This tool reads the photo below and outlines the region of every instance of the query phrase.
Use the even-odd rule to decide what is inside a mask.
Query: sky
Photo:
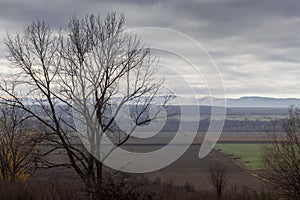
[[[211,94],[222,97],[223,93],[229,98],[236,98],[244,96],[262,96],[284,98],[291,97],[300,98],[299,84],[300,80],[300,1],[283,0],[50,0],[0,0],[0,72],[7,72],[8,63],[5,57],[7,53],[3,42],[7,33],[12,34],[22,31],[25,26],[38,19],[43,20],[55,29],[66,26],[69,18],[73,16],[83,16],[90,13],[104,15],[112,11],[123,13],[126,19],[125,29],[131,30],[142,29],[141,34],[145,39],[146,45],[155,46],[154,50],[161,59],[161,66],[168,80],[168,84],[180,94],[191,95],[182,85],[181,80],[193,88],[195,93],[206,95]],[[143,27],[152,27],[150,30]]]

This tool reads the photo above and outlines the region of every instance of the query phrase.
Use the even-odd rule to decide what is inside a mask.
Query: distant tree
[[[300,199],[300,117],[299,119],[300,113],[298,107],[291,107],[289,111],[289,117],[285,121],[283,125],[284,133],[275,133],[270,134],[270,144],[264,145],[262,159],[267,168],[270,169],[269,181],[274,184],[277,188],[281,189],[290,197],[296,199]]]
[[[38,158],[38,145],[40,140],[39,135],[36,131],[30,128],[26,122],[28,121],[28,117],[24,111],[20,109],[15,107],[5,106],[1,105],[0,108],[0,179],[13,182],[18,180],[25,181],[29,175],[28,170],[33,168]]]
[[[55,167],[62,166],[72,168],[80,177],[88,189],[99,188],[102,184],[102,163],[106,158],[108,154],[102,157],[95,157],[99,151],[99,144],[104,135],[108,135],[118,147],[126,142],[136,127],[152,121],[166,104],[168,97],[158,98],[162,88],[162,80],[155,77],[157,70],[157,59],[149,49],[144,46],[136,35],[124,32],[124,16],[118,17],[114,12],[103,18],[91,14],[81,19],[75,17],[71,18],[68,27],[59,32],[55,32],[43,22],[34,22],[25,29],[24,33],[13,36],[9,35],[6,41],[6,46],[9,54],[8,59],[16,73],[10,79],[6,78],[0,86],[5,95],[0,98],[9,105],[13,104],[31,115],[46,127],[44,133],[49,149],[44,155],[62,150],[67,154],[68,162],[58,163],[47,160],[43,162],[44,167]],[[86,139],[90,145],[88,151],[80,144],[75,133],[76,129],[67,118],[73,116],[69,108],[73,108],[75,112],[80,113],[87,123],[87,132]],[[127,132],[114,129],[115,121],[121,110],[127,104],[134,106],[135,110],[129,114],[134,126]],[[153,104],[159,105],[153,112],[151,116],[146,113]],[[25,103],[23,97],[27,97],[33,102]],[[18,90],[19,95],[15,95],[14,90]],[[88,106],[92,101],[92,109]],[[116,109],[111,113],[112,107]]]
[[[211,181],[215,189],[217,195],[217,199],[222,199],[222,195],[226,186],[228,180],[227,173],[227,168],[226,170],[225,166],[221,165],[217,164],[219,165],[216,165],[210,169],[210,173]]]

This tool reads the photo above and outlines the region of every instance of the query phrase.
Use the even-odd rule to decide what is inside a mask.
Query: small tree
[[[269,181],[274,184],[277,188],[282,189],[289,196],[296,199],[300,199],[300,117],[299,119],[300,114],[299,109],[295,107],[291,107],[289,111],[289,117],[285,121],[283,125],[284,133],[275,133],[270,134],[270,144],[264,145],[264,150],[263,154],[262,159],[267,168],[270,169]]]
[[[28,121],[28,117],[24,111],[19,109],[15,107],[1,106],[0,109],[0,168],[0,179],[7,181],[17,181],[15,180],[25,181],[29,175],[28,171],[32,166],[35,162],[37,157],[38,141],[39,143],[38,134],[31,128],[30,128],[26,122]]]
[[[222,197],[223,192],[228,180],[227,173],[227,168],[226,170],[225,166],[219,165],[215,165],[212,169],[211,167],[210,174],[212,183],[216,191],[217,197],[219,199],[223,198]]]

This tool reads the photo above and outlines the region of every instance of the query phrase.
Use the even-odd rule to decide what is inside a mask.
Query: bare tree
[[[29,170],[33,168],[38,158],[39,135],[36,131],[27,124],[29,118],[24,111],[19,109],[15,107],[1,106],[0,109],[0,169],[0,179],[13,182],[17,180],[25,180],[29,175]]]
[[[124,24],[124,16],[119,17],[114,13],[110,13],[103,19],[92,14],[80,19],[72,17],[67,28],[55,33],[43,22],[34,22],[25,29],[24,33],[7,37],[6,46],[9,54],[8,58],[16,74],[9,79],[4,79],[1,89],[6,95],[1,97],[8,105],[13,104],[30,114],[46,127],[44,132],[47,143],[51,148],[42,155],[46,155],[62,149],[68,155],[68,163],[53,163],[44,159],[43,165],[47,167],[65,166],[74,169],[89,189],[91,185],[102,186],[102,163],[115,148],[110,149],[105,155],[99,155],[100,141],[105,137],[111,138],[116,147],[125,143],[137,126],[144,125],[153,120],[160,117],[160,111],[165,107],[169,97],[158,98],[162,89],[162,80],[155,77],[157,70],[157,60],[148,48],[145,48],[137,36],[126,32],[123,28]],[[78,144],[75,127],[68,118],[73,117],[71,107],[74,113],[80,116],[87,128],[87,132],[83,136],[89,145],[87,150]],[[122,131],[116,125],[116,119],[123,108],[128,108],[130,117],[133,123],[128,130]],[[150,107],[153,103],[157,105],[154,113],[148,114]],[[14,90],[22,91],[22,94],[15,95]],[[28,102],[23,101],[25,96],[30,98],[25,98]]]
[[[262,159],[267,168],[270,169],[269,179],[276,187],[285,191],[287,195],[293,198],[298,199],[300,198],[300,130],[300,126],[299,109],[295,107],[291,107],[289,116],[286,120],[283,125],[284,133],[275,133],[270,134],[270,143],[265,145],[263,154]]]
[[[219,165],[217,165],[212,168],[211,167],[210,174],[212,183],[216,191],[217,197],[219,199],[221,199],[225,188],[228,180],[227,173],[227,168],[226,170],[225,166]]]

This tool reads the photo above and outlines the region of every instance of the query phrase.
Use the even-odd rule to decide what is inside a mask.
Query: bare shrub
[[[217,196],[218,199],[221,199],[226,185],[228,180],[227,173],[227,168],[226,170],[225,166],[219,165],[217,165],[212,168],[211,167],[210,173],[211,181],[215,189]]]
[[[291,107],[289,117],[285,121],[283,125],[285,133],[274,133],[270,134],[270,144],[264,145],[263,150],[263,154],[262,159],[265,165],[270,171],[268,179],[277,189],[283,190],[285,194],[289,197],[296,199],[300,199],[300,134],[300,113],[297,107]]]

